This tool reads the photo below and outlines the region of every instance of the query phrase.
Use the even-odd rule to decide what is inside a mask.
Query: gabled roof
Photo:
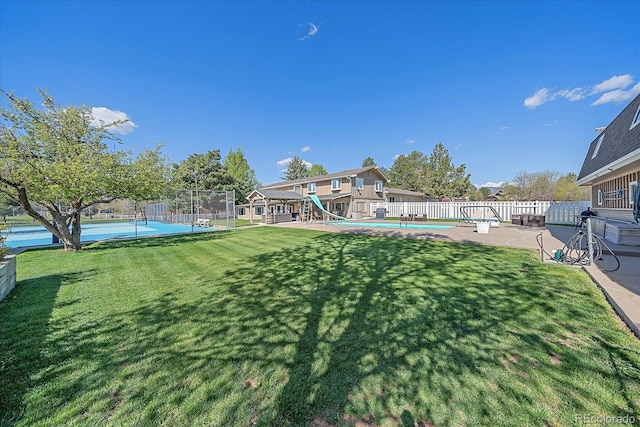
[[[579,174],[577,184],[582,185],[588,185],[597,178],[621,168],[633,162],[640,160],[640,124],[631,128],[634,119],[638,113],[640,106],[640,95],[637,95],[622,111],[591,143]]]
[[[265,199],[288,200],[300,200],[305,197],[300,194],[293,191],[276,190],[264,188],[260,188],[255,190],[247,196],[247,199],[251,199],[252,195],[257,194]]]
[[[347,170],[335,173],[324,175],[320,175],[293,180],[280,182],[267,185],[262,188],[266,189],[298,184],[311,183],[320,181],[324,181],[337,178],[345,178],[357,176],[357,175],[372,169],[375,169],[382,178],[386,181],[388,180],[379,170],[376,166],[369,166],[369,167]]]

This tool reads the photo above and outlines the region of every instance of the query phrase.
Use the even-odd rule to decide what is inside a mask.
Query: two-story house
[[[272,184],[255,190],[248,196],[249,206],[241,209],[239,217],[247,218],[253,221],[278,222],[295,220],[301,210],[305,199],[310,195],[315,195],[320,201],[324,210],[343,217],[356,219],[369,214],[371,202],[385,202],[385,186],[388,181],[376,166],[366,167]],[[321,216],[320,208],[312,206],[316,211],[316,215]]]

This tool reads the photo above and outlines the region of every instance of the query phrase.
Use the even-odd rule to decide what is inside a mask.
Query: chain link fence
[[[161,221],[170,223],[197,224],[207,220],[209,225],[218,227],[235,228],[236,213],[235,208],[235,191],[231,190],[226,191],[210,190],[203,191],[189,190],[182,190],[175,193],[171,199],[155,202],[147,202],[143,207],[141,212],[148,220]]]
[[[91,220],[126,221],[157,221],[177,224],[208,225],[212,227],[236,228],[235,191],[231,190],[180,190],[163,199],[151,201],[136,201],[127,199],[115,201],[105,204],[94,205],[82,212],[84,217]],[[0,221],[9,224],[27,225],[34,221],[27,216],[19,206],[0,206]],[[37,211],[46,218],[51,217],[45,209],[34,203]]]

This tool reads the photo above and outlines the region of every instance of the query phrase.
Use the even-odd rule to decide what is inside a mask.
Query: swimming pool
[[[139,237],[193,232],[209,231],[216,230],[213,228],[191,227],[191,225],[165,223],[161,222],[150,221],[146,223],[140,221],[137,225],[133,222],[82,224],[81,241],[84,242],[115,238],[126,238]],[[47,245],[52,244],[52,234],[41,226],[17,226],[10,229],[5,245],[11,248],[15,248],[31,246]]]
[[[456,226],[442,225],[416,224],[404,222],[403,223],[383,222],[360,222],[342,221],[337,222],[327,222],[326,225],[345,226],[360,227],[383,228],[395,228],[424,229],[439,230],[453,228]]]

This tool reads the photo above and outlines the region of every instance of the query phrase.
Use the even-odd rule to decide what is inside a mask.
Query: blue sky
[[[369,155],[381,166],[391,167],[395,156],[418,150],[428,155],[439,141],[448,149],[456,166],[464,163],[474,185],[512,180],[518,172],[578,172],[597,126],[606,126],[640,90],[640,1],[509,2],[363,1],[346,2],[116,1],[1,1],[0,6],[0,88],[37,101],[37,88],[48,88],[59,104],[91,105],[97,118],[130,118],[130,126],[120,129],[125,148],[138,150],[162,143],[164,154],[176,163],[191,154],[219,148],[223,155],[241,147],[261,183],[280,181],[288,158],[298,155],[306,161],[323,165],[330,173],[359,167]]]

